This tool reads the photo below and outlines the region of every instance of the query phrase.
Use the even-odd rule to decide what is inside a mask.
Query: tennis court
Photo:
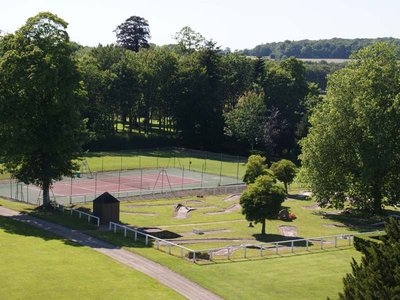
[[[187,189],[215,187],[242,183],[236,178],[175,168],[163,168],[159,169],[142,169],[84,174],[64,179],[54,183],[51,189],[51,198],[61,204],[88,202],[91,201],[104,192],[108,192],[119,198],[150,194],[184,190]],[[41,203],[42,193],[40,188],[36,186],[19,183],[14,180],[0,182],[0,196],[6,197],[26,202],[37,204]]]

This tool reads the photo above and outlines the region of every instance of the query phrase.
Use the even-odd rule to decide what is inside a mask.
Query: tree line
[[[249,58],[238,53],[223,53],[216,44],[190,28],[186,27],[176,34],[177,43],[173,45],[158,46],[143,42],[139,43],[132,42],[132,38],[137,28],[129,35],[131,40],[123,41],[127,34],[122,30],[127,23],[137,22],[132,16],[117,28],[118,44],[93,47],[81,47],[77,44],[74,56],[86,91],[88,102],[84,111],[84,116],[87,120],[87,125],[97,138],[108,138],[122,133],[132,137],[138,134],[150,136],[154,134],[155,130],[178,141],[185,146],[197,147],[214,150],[221,150],[224,144],[232,140],[238,140],[250,148],[260,148],[273,156],[288,156],[295,158],[298,154],[297,141],[306,133],[309,98],[317,99],[319,94],[318,86],[307,83],[305,64],[294,58],[278,62]],[[244,133],[240,127],[244,126],[243,119],[231,117],[236,112],[242,113],[243,104],[252,94],[257,96],[265,107],[258,111],[257,123],[250,124]],[[147,27],[145,20],[140,20],[142,26]],[[129,31],[134,26],[128,26]],[[145,32],[149,36],[148,28]]]
[[[267,43],[258,45],[252,49],[245,49],[241,52],[245,55],[260,57],[263,56],[269,56],[276,59],[284,59],[293,56],[299,58],[333,58],[348,59],[350,55],[368,46],[378,42],[387,42],[395,44],[400,49],[400,40],[395,38],[381,38],[369,39],[365,38],[349,39],[338,38],[315,40],[308,40],[292,41],[288,40],[281,42]]]

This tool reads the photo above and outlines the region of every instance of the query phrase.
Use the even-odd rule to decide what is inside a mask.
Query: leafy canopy
[[[310,120],[311,126],[308,136],[301,141],[302,154],[300,156],[302,163],[302,175],[309,183],[320,204],[330,204],[336,207],[343,207],[346,200],[350,199],[352,205],[359,209],[363,209],[372,212],[380,212],[384,203],[398,203],[400,196],[399,174],[400,164],[400,144],[398,140],[400,132],[400,67],[397,57],[398,53],[395,47],[384,43],[379,43],[362,50],[356,54],[353,61],[346,67],[332,74],[329,79],[327,95],[323,102],[315,108]]]
[[[248,221],[253,221],[257,223],[262,223],[262,230],[261,234],[265,234],[265,219],[271,218],[275,218],[278,214],[281,208],[281,203],[285,200],[286,194],[281,186],[277,185],[276,180],[270,175],[262,175],[256,178],[254,183],[250,184],[247,189],[243,193],[240,199],[240,203],[242,207],[242,212]]]
[[[264,103],[263,95],[250,92],[239,98],[237,105],[234,109],[224,115],[226,126],[225,130],[229,136],[234,136],[239,140],[248,142],[251,146],[252,150],[257,142],[262,140],[265,123],[265,117],[267,109]]]
[[[273,163],[270,168],[276,178],[284,183],[286,192],[288,192],[287,187],[287,185],[292,183],[294,178],[295,178],[296,172],[296,165],[292,162],[286,159],[282,159],[282,160]]]
[[[141,17],[137,16],[131,16],[116,28],[114,31],[117,37],[117,43],[127,49],[131,50],[135,52],[139,52],[140,48],[149,48],[150,46],[148,42],[150,38],[150,32],[149,25],[147,20]]]
[[[272,175],[268,172],[267,167],[265,163],[266,159],[266,158],[259,155],[251,155],[248,159],[247,163],[246,164],[246,168],[245,173],[243,177],[243,181],[247,184],[254,183],[257,177],[261,176],[262,175]]]
[[[71,59],[72,49],[66,29],[67,23],[55,15],[47,12],[43,12],[31,18],[14,34],[10,34],[1,39],[0,46],[0,156],[4,163],[4,167],[12,176],[25,183],[32,183],[43,187],[44,205],[49,204],[49,197],[48,192],[53,180],[57,180],[66,175],[70,175],[78,167],[73,161],[79,157],[82,143],[85,136],[82,119],[80,114],[85,94],[82,90],[75,62]]]

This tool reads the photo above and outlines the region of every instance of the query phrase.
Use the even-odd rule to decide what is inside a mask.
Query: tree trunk
[[[382,212],[382,196],[380,186],[380,184],[376,184],[374,187],[373,194],[373,204],[372,202],[373,207],[372,208],[374,213],[381,214]]]
[[[284,186],[286,193],[287,195],[288,193],[288,186],[287,182],[284,182]]]
[[[43,206],[46,207],[50,207],[50,184],[48,183],[44,183],[43,186]]]
[[[266,221],[267,220],[263,219],[262,224],[261,235],[266,235]]]

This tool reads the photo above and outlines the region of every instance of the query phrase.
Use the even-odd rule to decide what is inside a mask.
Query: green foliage
[[[263,88],[265,96],[265,100],[268,110],[266,126],[265,141],[266,147],[271,156],[282,157],[297,157],[298,153],[296,130],[306,111],[305,102],[306,97],[309,91],[307,83],[305,79],[305,68],[302,62],[294,58],[290,58],[277,64],[269,62],[266,66],[266,74],[263,83]]]
[[[381,242],[380,238],[383,236],[380,234],[371,234],[373,235],[363,236],[354,236],[354,248],[359,251],[361,252],[365,252],[367,247],[372,247],[372,243],[376,245]]]
[[[286,194],[282,187],[278,185],[273,177],[269,175],[262,175],[257,177],[254,183],[250,184],[247,189],[243,193],[240,199],[240,203],[242,207],[242,212],[248,221],[253,221],[257,223],[262,223],[262,227],[261,234],[265,235],[265,219],[270,218],[275,218],[278,214],[281,208],[281,203],[286,199]]]
[[[149,25],[147,20],[141,17],[137,16],[131,16],[116,28],[114,32],[116,32],[117,39],[117,43],[127,49],[137,52],[142,48],[149,48],[148,38],[150,38],[150,34]]]
[[[250,92],[240,97],[235,108],[229,112],[225,114],[226,131],[229,135],[233,136],[242,141],[246,141],[251,145],[251,149],[253,149],[255,144],[262,139],[265,123],[265,117],[267,110],[263,99],[263,95]]]
[[[365,49],[354,56],[354,60],[347,67],[340,70],[330,76],[327,95],[323,102],[315,108],[310,120],[311,126],[308,136],[301,141],[302,153],[300,157],[303,169],[302,175],[308,181],[315,196],[322,205],[328,204],[342,208],[347,198],[354,207],[372,212],[380,212],[384,201],[390,204],[397,203],[400,195],[399,177],[400,159],[399,155],[400,145],[397,141],[400,127],[400,85],[400,71],[396,48],[384,43],[379,43]]]
[[[347,274],[344,280],[344,292],[339,294],[340,299],[400,299],[400,223],[391,217],[385,227],[386,235],[383,239],[383,242],[378,244],[371,243],[369,247],[360,249],[364,255],[359,265],[353,258],[352,267],[352,274]]]
[[[244,55],[261,56],[272,56],[278,59],[292,56],[300,58],[342,58],[346,59],[350,57],[351,54],[377,42],[390,42],[398,45],[400,44],[399,39],[391,38],[363,39],[353,39],[331,38],[333,39],[309,40],[292,41],[288,40],[282,42],[261,44],[252,49],[247,49],[243,50]]]
[[[243,177],[243,182],[247,183],[245,184],[250,184],[255,182],[256,178],[262,175],[270,175],[270,173],[268,172],[266,164],[265,165],[266,158],[259,155],[251,155],[248,159],[248,160],[245,167],[246,167],[245,173]]]
[[[4,161],[4,167],[12,176],[25,183],[31,183],[41,186],[43,190],[44,204],[49,205],[49,188],[53,180],[58,180],[65,175],[71,175],[78,166],[72,161],[79,157],[82,143],[85,137],[85,133],[81,115],[81,109],[85,99],[85,94],[81,86],[79,74],[71,56],[73,52],[66,29],[67,23],[53,14],[44,12],[30,19],[14,34],[7,35],[0,43],[0,156]]]
[[[286,193],[288,192],[287,185],[292,183],[297,171],[296,166],[294,163],[288,160],[284,159],[281,160],[273,163],[270,168],[273,173],[277,179],[283,182],[285,186]]]

